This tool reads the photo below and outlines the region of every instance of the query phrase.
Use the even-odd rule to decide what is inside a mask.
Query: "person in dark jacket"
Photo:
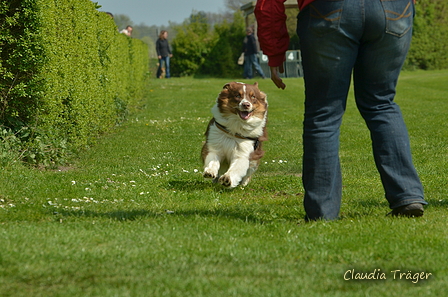
[[[165,76],[166,78],[170,78],[170,59],[172,55],[169,44],[167,39],[168,35],[168,31],[162,30],[157,41],[156,42],[156,49],[159,61],[159,67],[157,71],[157,77],[160,78],[162,74],[162,65],[164,62],[165,66]]]
[[[244,39],[243,45],[244,59],[244,72],[243,77],[249,79],[253,79],[253,75],[252,64],[256,70],[263,79],[265,78],[264,72],[258,62],[257,51],[257,46],[255,38],[253,34],[253,30],[251,28],[247,28],[246,33],[247,35]]]

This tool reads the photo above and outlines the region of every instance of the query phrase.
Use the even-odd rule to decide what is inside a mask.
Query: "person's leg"
[[[300,12],[298,19],[298,34],[300,38],[305,84],[305,108],[303,134],[303,185],[305,190],[304,205],[308,220],[324,219],[331,220],[338,218],[340,209],[342,192],[342,180],[339,156],[339,142],[340,126],[345,109],[347,96],[350,83],[352,70],[357,54],[358,44],[355,36],[345,30],[362,26],[359,4],[343,4],[347,1],[322,1],[316,0]]]
[[[244,56],[243,73],[243,78],[248,78],[248,70],[249,66],[251,66],[251,64],[249,62],[247,55]]]
[[[255,69],[259,74],[262,78],[266,78],[265,77],[264,73],[261,67],[258,62],[258,58],[257,54],[254,54],[253,57],[253,64],[255,68]]]
[[[170,78],[170,57],[168,56],[166,57],[165,58],[165,62],[166,74],[166,78]]]
[[[252,68],[253,62],[253,55],[245,55],[245,63],[244,61],[245,73],[244,78],[252,79],[253,77],[253,72]]]
[[[354,75],[355,97],[358,108],[370,131],[375,162],[380,175],[387,199],[392,209],[415,203],[428,204],[423,198],[423,188],[413,164],[411,154],[409,136],[399,107],[394,101],[398,77],[410,45],[412,33],[413,11],[412,1],[406,0],[401,0],[381,2],[377,1],[366,1],[366,29],[362,40],[358,57],[354,69]]]

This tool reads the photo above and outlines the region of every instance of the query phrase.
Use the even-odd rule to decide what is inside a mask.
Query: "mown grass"
[[[98,141],[98,145],[87,151],[69,167],[53,171],[44,171],[13,164],[3,167],[0,176],[0,296],[443,296],[448,289],[446,244],[448,237],[446,185],[448,162],[446,104],[448,71],[402,73],[396,100],[401,106],[409,129],[415,163],[425,187],[426,198],[430,203],[423,218],[393,218],[384,216],[389,211],[372,157],[368,132],[350,97],[341,135],[341,157],[344,177],[343,202],[340,221],[304,223],[303,190],[301,183],[301,125],[303,109],[303,80],[286,78],[287,90],[277,90],[270,80],[259,81],[261,89],[268,94],[269,104],[268,142],[264,145],[266,153],[259,170],[246,188],[227,190],[203,180],[201,174],[200,149],[214,100],[227,79],[188,79],[152,80],[146,103],[129,121]],[[386,280],[344,280],[345,272],[353,270],[362,273],[385,273]],[[394,279],[394,270],[414,275],[418,272],[432,273],[427,280]]]

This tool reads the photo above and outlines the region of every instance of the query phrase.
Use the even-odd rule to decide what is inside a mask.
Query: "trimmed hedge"
[[[49,165],[60,161],[69,153],[90,145],[98,135],[107,130],[125,117],[129,107],[136,106],[142,97],[149,64],[147,46],[139,40],[130,38],[118,32],[112,18],[106,14],[96,10],[96,4],[89,0],[12,0],[0,2],[0,25],[0,90],[0,160],[11,156],[11,151],[19,151],[22,158],[31,163]]]

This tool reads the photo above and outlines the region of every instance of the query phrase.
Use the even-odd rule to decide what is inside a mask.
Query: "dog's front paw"
[[[230,187],[232,186],[232,182],[231,179],[229,175],[224,175],[220,177],[218,181],[219,181],[219,183],[226,187]]]
[[[225,174],[219,178],[218,181],[221,184],[226,187],[230,188],[234,188],[238,186],[240,182],[241,178],[238,178],[238,176],[233,176],[229,174]]]
[[[216,174],[209,169],[206,169],[203,173],[203,177],[207,179],[214,179],[218,176]]]

